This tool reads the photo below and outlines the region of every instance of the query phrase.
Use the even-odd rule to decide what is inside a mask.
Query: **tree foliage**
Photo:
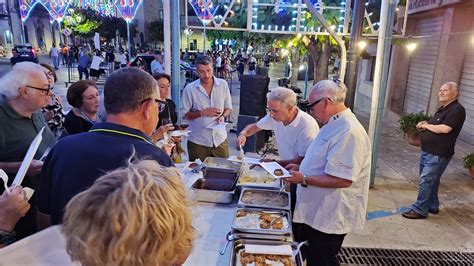
[[[148,23],[147,27],[148,31],[148,35],[153,42],[164,42],[164,35],[163,20],[156,20],[149,23]]]

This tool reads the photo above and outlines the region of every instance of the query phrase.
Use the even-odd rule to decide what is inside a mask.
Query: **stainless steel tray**
[[[212,157],[208,157],[204,160],[203,165],[203,170],[204,172],[209,171],[215,171],[225,173],[239,173],[241,164],[239,163],[229,161],[225,158]]]
[[[211,190],[198,188],[199,181],[200,182],[202,182],[202,179],[199,179],[195,181],[191,187],[191,189],[194,194],[196,200],[198,201],[205,202],[220,203],[227,204],[232,202],[234,193],[235,194],[236,188],[234,183],[233,190],[227,191]]]
[[[289,242],[269,240],[246,239],[241,239],[233,241],[232,245],[231,258],[230,265],[233,266],[241,266],[240,262],[239,264],[240,259],[238,258],[240,250],[244,249],[245,244],[249,244],[264,245],[272,246],[288,244],[292,247],[293,251],[295,252],[297,248],[297,243],[293,242]],[[303,266],[302,255],[298,252],[295,257],[294,262],[296,266]]]
[[[271,175],[267,171],[260,167],[258,168],[249,169],[249,165],[244,163],[242,166],[242,170],[239,176],[237,186],[253,188],[274,189],[280,189],[282,185],[281,183],[281,179],[273,179]],[[242,181],[245,179],[247,181]],[[265,180],[265,182],[261,182]]]
[[[247,233],[260,234],[283,235],[291,235],[292,228],[291,223],[291,219],[290,215],[288,211],[280,210],[275,211],[270,209],[250,208],[237,208],[233,220],[232,229],[240,232]],[[238,217],[237,216],[239,211],[252,212],[265,212],[278,214],[285,218],[287,222],[287,226],[281,229],[282,230],[274,229],[251,228],[250,228],[237,225],[237,221]]]
[[[288,210],[288,212],[291,208],[291,204],[290,193],[284,191],[280,192],[276,190],[264,189],[247,188],[243,188],[240,197],[239,196],[238,206],[249,207],[258,208],[271,209]],[[277,206],[271,205],[271,204],[273,197],[270,197],[271,199],[264,203],[260,204],[254,204],[246,202],[243,202],[242,200],[246,193],[250,193],[248,192],[255,193],[269,193],[275,195],[275,196],[280,193],[281,198],[282,197],[286,197],[287,199],[287,204],[284,206]]]
[[[264,234],[246,233],[240,232],[233,230],[231,234],[235,235],[236,239],[255,239],[279,241],[289,242],[293,242],[294,240],[293,236],[292,234],[288,235],[280,235]]]

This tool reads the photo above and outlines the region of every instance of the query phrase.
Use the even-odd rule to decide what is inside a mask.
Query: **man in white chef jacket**
[[[345,235],[352,231],[362,229],[365,222],[369,185],[369,177],[371,158],[371,146],[367,133],[350,109],[344,105],[347,88],[341,81],[323,80],[314,85],[308,99],[311,115],[323,125],[314,141],[310,145],[301,164],[288,166],[292,177],[285,180],[298,185],[296,206],[293,219],[295,239],[299,242],[308,241],[309,246],[304,252],[308,265],[339,265],[336,257],[342,245]]]

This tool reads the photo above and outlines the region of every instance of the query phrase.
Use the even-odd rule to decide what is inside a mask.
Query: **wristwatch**
[[[307,175],[303,175],[303,179],[301,185],[303,187],[308,187],[308,183],[307,182],[308,176]]]
[[[1,230],[0,231],[0,244],[7,245],[8,245],[16,241],[16,233],[14,232],[9,232]]]

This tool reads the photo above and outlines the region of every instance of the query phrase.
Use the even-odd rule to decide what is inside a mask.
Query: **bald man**
[[[439,102],[441,106],[429,121],[422,121],[417,124],[417,129],[421,131],[421,147],[420,170],[419,191],[416,203],[412,205],[411,210],[406,212],[402,213],[403,217],[410,219],[420,219],[427,218],[429,213],[436,214],[439,212],[439,207],[438,190],[441,176],[444,172],[454,152],[455,143],[464,123],[466,114],[464,108],[457,100],[459,92],[457,84],[453,82],[447,82],[440,87],[438,94]]]

